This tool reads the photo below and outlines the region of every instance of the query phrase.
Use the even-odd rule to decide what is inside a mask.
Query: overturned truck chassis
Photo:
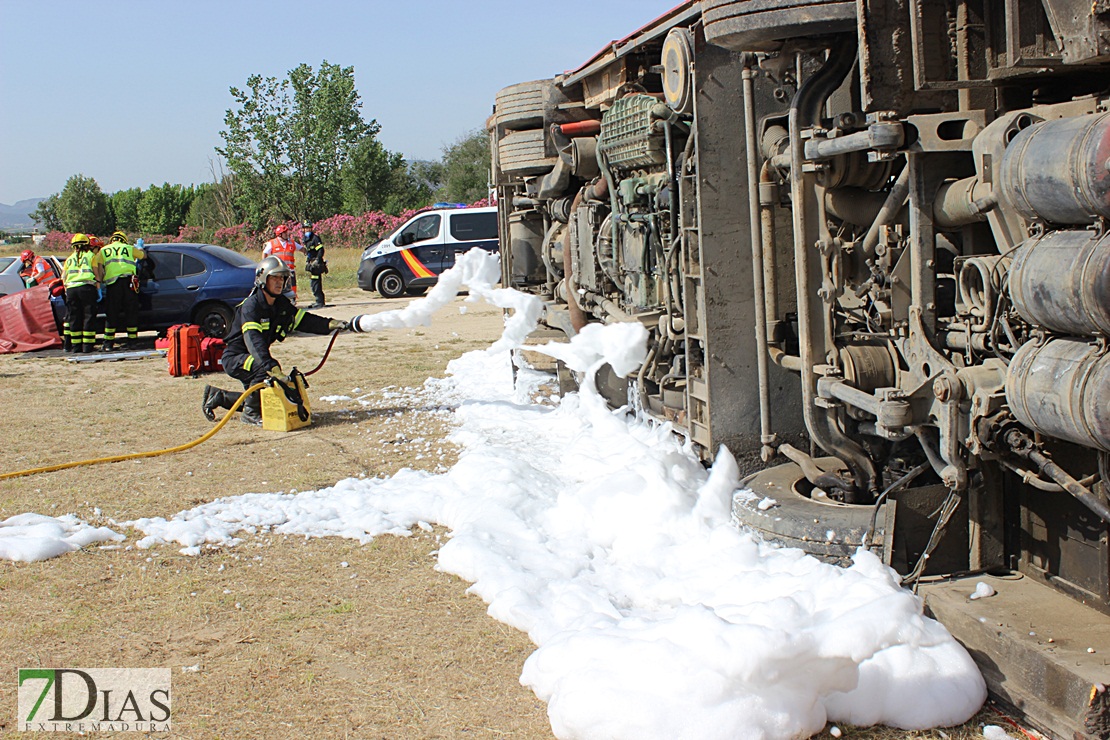
[[[1110,3],[1066,0],[857,0],[705,0],[684,3],[568,74],[502,89],[489,122],[501,223],[504,282],[546,298],[548,324],[571,337],[589,322],[641,322],[651,334],[648,358],[635,378],[602,377],[599,384],[616,404],[631,403],[690,437],[708,461],[724,443],[750,473],[733,513],[765,537],[843,562],[860,546],[870,547],[926,594],[929,605],[977,655],[995,695],[1026,712],[1031,722],[1060,737],[1110,737],[1106,668],[1081,646],[1110,647],[1110,232]],[[1084,636],[1069,647],[1028,640],[1028,624],[1009,637],[993,625],[1031,618],[1022,609],[1036,603],[1045,630],[1074,628]],[[965,576],[1005,579],[1011,613],[999,615],[966,600]]]

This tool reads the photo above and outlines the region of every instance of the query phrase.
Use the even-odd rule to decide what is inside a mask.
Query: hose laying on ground
[[[0,480],[4,480],[83,466],[152,457],[186,450],[205,442],[213,436],[225,425],[232,415],[242,404],[248,395],[265,387],[265,381],[251,386],[243,392],[224,416],[215,426],[202,436],[188,443],[160,450],[120,455],[59,464],[0,474]],[[324,355],[317,366],[303,375],[311,375],[320,370],[326,361],[339,334],[338,330],[333,333]]]
[[[120,455],[59,464],[9,473],[0,474],[0,480],[8,479],[96,464],[159,456],[165,454],[187,450],[204,442],[213,436],[225,425],[232,415],[240,406],[248,395],[265,387],[266,383],[262,382],[254,385],[244,391],[220,421],[210,430],[200,437],[190,442],[178,446],[160,450]]]

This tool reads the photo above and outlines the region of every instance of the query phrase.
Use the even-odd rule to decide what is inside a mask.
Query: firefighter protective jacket
[[[238,307],[227,338],[223,359],[225,367],[230,366],[234,357],[243,358],[240,365],[247,371],[258,369],[264,372],[280,365],[269,353],[269,346],[276,341],[280,342],[293,330],[316,334],[328,334],[329,319],[296,308],[284,295],[277,297],[272,305],[268,304],[262,289],[257,289]]]

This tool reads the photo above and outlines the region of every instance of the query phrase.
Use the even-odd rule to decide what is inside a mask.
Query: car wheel
[[[195,311],[193,323],[198,324],[209,337],[224,338],[229,332],[233,319],[233,311],[222,303],[211,302],[200,305]]]
[[[375,286],[380,295],[385,298],[397,298],[404,294],[405,290],[405,285],[402,277],[396,270],[388,269],[380,272],[375,281]]]
[[[428,289],[425,285],[420,287],[412,287],[406,288],[405,293],[410,296],[423,296],[427,291]]]

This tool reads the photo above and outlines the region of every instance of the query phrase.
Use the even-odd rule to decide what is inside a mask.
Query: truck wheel
[[[815,498],[798,492],[808,486],[798,465],[791,462],[758,472],[741,481],[741,488],[751,491],[749,495],[739,494],[733,500],[733,516],[745,527],[755,531],[765,540],[789,547],[798,548],[825,561],[841,565],[848,565],[869,525],[873,511],[872,506],[851,505]],[[883,555],[887,506],[884,502],[877,519],[876,530],[868,547]],[[839,462],[831,458],[822,458],[817,461],[822,470],[832,470],[839,466]],[[767,502],[760,509],[760,502],[770,498],[774,503]]]
[[[556,156],[546,157],[544,129],[516,131],[506,134],[498,143],[499,166],[502,172],[519,175],[542,174],[552,169],[556,162]]]
[[[552,79],[520,83],[504,88],[497,93],[495,98],[496,124],[506,129],[515,130],[543,128],[546,120],[556,111],[557,98],[562,97]]]
[[[857,25],[856,2],[841,0],[703,0],[702,5],[706,41],[736,52],[776,50],[783,39],[853,31]]]
[[[404,294],[405,290],[404,280],[396,270],[390,269],[380,272],[375,281],[375,288],[380,295],[385,298],[397,298]]]
[[[217,338],[224,338],[227,334],[233,321],[233,313],[230,308],[219,302],[210,302],[199,305],[194,314],[193,322],[201,327],[207,336]]]

